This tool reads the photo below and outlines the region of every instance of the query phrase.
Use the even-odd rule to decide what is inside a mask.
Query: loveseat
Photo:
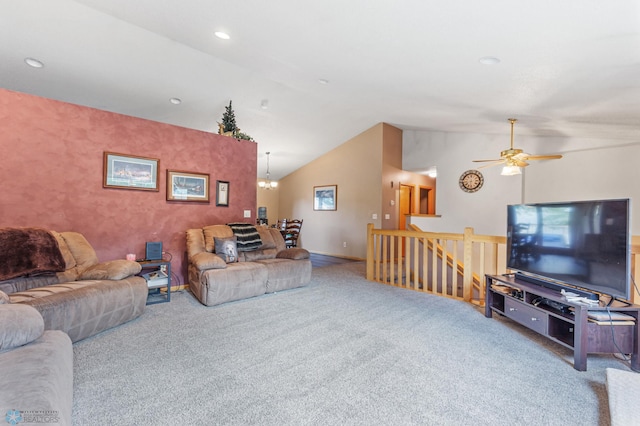
[[[213,225],[186,230],[189,289],[202,304],[210,306],[298,287],[302,286],[310,282],[312,269],[309,252],[302,248],[287,249],[280,231],[274,228],[240,223],[233,223],[225,225]]]
[[[35,308],[22,304],[8,304],[8,298],[4,293],[0,298],[0,413],[8,424],[33,424],[40,423],[63,425],[71,425],[73,393],[73,357],[72,342],[67,334],[58,330],[45,330],[43,317]]]
[[[148,288],[145,279],[135,275],[141,271],[141,266],[136,262],[122,259],[99,263],[96,253],[83,235],[77,232],[58,232],[35,228],[2,228],[0,232],[0,292],[5,293],[10,303],[32,306],[42,315],[45,330],[60,330],[68,334],[73,343],[138,317],[144,311],[148,293]]]

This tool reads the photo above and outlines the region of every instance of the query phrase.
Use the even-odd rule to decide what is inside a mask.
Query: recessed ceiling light
[[[229,40],[230,38],[230,37],[227,33],[219,31],[217,31],[213,34],[217,37],[224,40]]]
[[[481,64],[488,65],[494,65],[500,63],[500,59],[495,57],[487,56],[479,59],[479,61]]]
[[[171,98],[170,101],[172,104],[177,105],[181,104],[181,99],[177,98],[173,97],[175,98]]]
[[[320,79],[317,81],[321,84],[325,85],[329,83],[329,80],[325,79]]]
[[[43,62],[33,58],[25,58],[24,60],[26,64],[32,67],[37,68],[43,68],[44,66]]]
[[[261,105],[261,109],[265,110],[268,109],[269,103],[268,99],[263,99],[261,102],[260,107]]]

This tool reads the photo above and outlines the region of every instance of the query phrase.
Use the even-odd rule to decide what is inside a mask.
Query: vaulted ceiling
[[[0,0],[0,87],[110,111],[215,133],[226,105],[232,100],[238,127],[258,141],[259,177],[266,171],[265,151],[270,151],[271,178],[278,179],[381,121],[404,129],[501,134],[509,142],[509,117],[518,118],[518,134],[579,138],[592,137],[640,141],[640,3],[636,0],[521,0],[489,0],[474,2],[466,0],[272,0]],[[42,61],[44,68],[27,67],[25,57]],[[230,40],[216,38],[215,31],[228,33]],[[169,102],[173,97],[182,100],[178,105]]]

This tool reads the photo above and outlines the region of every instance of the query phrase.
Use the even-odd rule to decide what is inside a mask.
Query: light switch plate
[[[244,218],[250,218],[251,216],[251,210],[244,210]]]

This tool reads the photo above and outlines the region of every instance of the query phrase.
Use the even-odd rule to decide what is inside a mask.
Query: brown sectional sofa
[[[135,276],[142,268],[136,261],[116,260],[100,263],[94,250],[81,233],[73,232],[57,232],[34,228],[2,228],[0,235],[0,412],[17,422],[71,425],[73,390],[73,354],[72,343],[133,319],[143,314],[149,289],[144,278]]]
[[[9,298],[0,298],[0,411],[9,424],[11,419],[18,424],[25,423],[30,424],[41,423],[63,425],[71,425],[73,390],[73,355],[72,342],[67,334],[58,330],[44,330],[44,320],[37,310],[27,305],[17,304],[6,304]]]
[[[311,263],[308,250],[300,248],[286,249],[284,240],[279,230],[262,226],[254,227],[259,235],[259,245],[243,251],[240,247],[236,259],[227,263],[216,250],[216,240],[233,240],[236,235],[229,225],[212,225],[201,228],[187,230],[186,236],[187,240],[188,272],[190,290],[203,305],[212,306],[228,302],[303,286],[311,280]]]
[[[40,312],[44,320],[45,330],[61,330],[68,334],[73,343],[138,317],[144,312],[148,293],[148,288],[145,279],[135,275],[142,269],[136,261],[116,260],[100,263],[94,250],[82,234],[75,232],[61,232],[49,231],[55,238],[64,260],[63,271],[46,273],[29,274],[0,281],[0,291],[7,294],[11,304],[25,304],[33,307]]]

